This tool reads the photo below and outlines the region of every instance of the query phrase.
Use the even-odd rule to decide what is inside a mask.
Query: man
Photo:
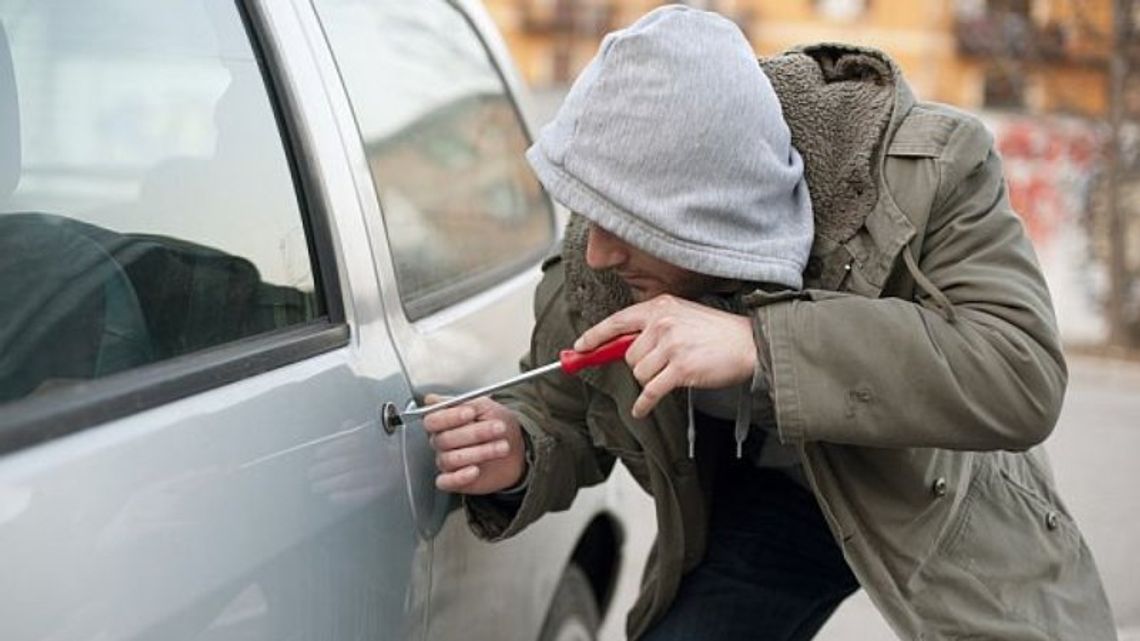
[[[1115,638],[1112,619],[1092,558],[1055,490],[1043,452],[1036,448],[1056,422],[1067,377],[1048,293],[1021,224],[1010,208],[991,137],[975,119],[947,107],[915,101],[894,63],[878,51],[837,45],[808,47],[757,63],[738,28],[715,14],[670,5],[609,36],[527,156],[549,193],[574,211],[561,256],[548,261],[536,298],[536,328],[525,368],[552,361],[566,345],[587,350],[624,333],[638,333],[625,362],[571,377],[553,375],[499,397],[440,412],[424,420],[438,454],[440,489],[463,493],[472,528],[490,541],[509,537],[546,512],[568,508],[578,488],[603,481],[618,457],[655,499],[659,532],[627,630],[633,639],[810,639],[842,599],[861,585],[902,639],[1098,640]]]

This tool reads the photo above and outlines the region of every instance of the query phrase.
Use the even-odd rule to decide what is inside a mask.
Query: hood
[[[778,100],[748,41],[734,23],[715,13],[672,4],[650,12],[629,27],[607,35],[594,59],[578,77],[553,121],[543,129],[526,157],[553,198],[646,253],[693,272],[733,280],[758,281],[799,289],[813,237],[811,204],[804,179],[802,159],[794,147]]]
[[[777,95],[796,150],[801,155],[813,213],[815,238],[842,244],[856,234],[880,198],[880,171],[884,143],[914,100],[895,62],[876,49],[829,43],[798,48],[777,56],[760,59],[759,63]],[[562,254],[566,272],[567,295],[572,309],[579,313],[583,330],[633,302],[627,287],[613,273],[592,271],[584,262],[588,221],[578,214],[572,214],[564,235]],[[755,289],[755,283],[743,282],[741,294]]]

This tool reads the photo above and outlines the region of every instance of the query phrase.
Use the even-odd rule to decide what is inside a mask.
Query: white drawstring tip
[[[751,392],[751,382],[746,382],[741,387],[739,391],[737,407],[737,413],[735,422],[734,433],[736,445],[736,459],[743,459],[743,444],[748,436],[751,424],[751,407],[752,403]]]
[[[687,431],[688,445],[688,456],[691,460],[695,458],[695,449],[696,431],[692,388],[687,389],[688,421]]]

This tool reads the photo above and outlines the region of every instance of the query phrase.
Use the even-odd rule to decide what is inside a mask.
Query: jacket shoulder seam
[[[943,155],[954,133],[965,120],[962,114],[952,112],[929,103],[919,103],[913,107],[896,130],[887,148],[887,155],[892,156],[937,158]]]
[[[956,117],[956,125],[939,160],[939,186],[934,199],[935,210],[944,205],[966,177],[985,162],[986,158],[993,152],[993,138],[986,126],[976,117],[966,114]]]

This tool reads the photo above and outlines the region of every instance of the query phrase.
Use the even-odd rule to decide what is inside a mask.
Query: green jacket
[[[990,133],[974,118],[945,106],[916,102],[893,62],[875,50],[821,44],[760,61],[777,92],[804,163],[816,219],[816,236],[802,292],[767,293],[745,287],[737,297],[739,310],[752,316],[782,442],[798,445],[803,468],[830,527],[856,577],[901,639],[1037,641],[1116,639],[1112,617],[1091,555],[1055,487],[1041,443],[1056,423],[1067,378],[1049,295],[1022,224],[1009,205],[1001,167]],[[546,512],[569,508],[578,488],[602,482],[619,458],[655,500],[659,528],[639,599],[628,617],[628,636],[635,639],[667,610],[683,573],[702,561],[712,472],[687,456],[685,394],[677,391],[643,421],[628,414],[640,388],[626,366],[611,366],[573,377],[547,377],[502,399],[517,410],[534,447],[528,489],[519,505],[468,496],[466,507],[475,533],[492,540],[509,537]],[[575,216],[567,229],[561,260],[549,260],[536,296],[536,329],[524,367],[553,361],[582,331],[628,303],[628,292],[612,275],[594,273],[584,265],[585,223]]]

